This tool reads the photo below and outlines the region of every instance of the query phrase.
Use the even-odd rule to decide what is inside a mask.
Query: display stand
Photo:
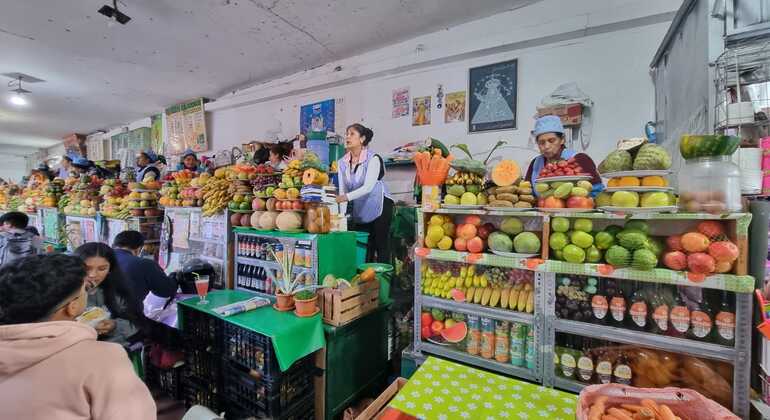
[[[274,296],[275,289],[272,281],[280,267],[266,250],[267,246],[288,243],[301,251],[302,263],[298,264],[299,258],[295,253],[294,275],[308,272],[317,283],[321,283],[327,274],[332,274],[339,278],[351,279],[355,272],[356,239],[355,232],[333,232],[325,234],[291,233],[275,231],[265,231],[242,227],[235,227],[234,232],[233,256],[234,261],[233,282],[235,289],[252,291],[265,296]],[[245,243],[254,244],[259,247],[265,247],[260,256],[246,250]],[[253,267],[261,269],[264,273],[253,273]]]
[[[41,228],[39,231],[43,240],[45,248],[51,251],[57,251],[66,249],[66,240],[62,236],[62,226],[64,226],[65,220],[64,214],[54,207],[51,208],[41,207],[37,209],[37,218],[40,222]]]
[[[232,266],[231,243],[233,235],[230,233],[229,210],[213,216],[203,217],[201,208],[193,207],[167,207],[163,220],[163,226],[159,235],[160,249],[159,261],[162,267],[169,273],[180,269],[188,261],[195,258],[199,258],[211,264],[217,272],[217,283],[213,286],[219,289],[232,288],[230,271]]]
[[[67,239],[66,248],[70,253],[85,243],[92,242],[97,242],[101,236],[99,232],[100,227],[95,216],[75,216],[67,215],[65,217],[66,241]]]
[[[157,261],[162,221],[162,217],[131,216],[125,219],[107,218],[102,218],[100,229],[100,235],[99,240],[111,246],[114,242],[115,237],[120,233],[127,230],[140,231],[145,238],[144,255],[150,256]]]
[[[717,274],[697,279],[681,272],[658,268],[648,271],[629,269],[615,269],[605,264],[576,264],[537,258],[518,258],[421,248],[417,248],[415,265],[414,350],[416,354],[432,354],[508,375],[575,392],[579,391],[585,384],[555,376],[554,349],[557,334],[568,334],[620,343],[729,363],[733,367],[732,384],[732,410],[739,416],[746,418],[749,412],[749,387],[751,351],[752,297],[754,278],[747,275],[749,214],[710,215],[706,214],[648,214],[626,215],[598,213],[568,214],[547,214],[528,212],[526,217],[541,218],[545,250],[551,218],[558,216],[570,218],[587,218],[622,222],[628,219],[644,219],[656,222],[656,227],[677,222],[695,224],[701,220],[721,220],[726,224],[729,237],[738,245],[740,255],[736,263],[736,274]],[[729,346],[590,323],[557,318],[555,312],[556,276],[561,274],[591,276],[649,283],[696,287],[735,292],[735,344]],[[534,343],[537,350],[536,363],[529,369],[470,354],[421,340],[421,311],[427,307],[486,317],[495,320],[522,323],[533,327],[535,335]],[[534,313],[530,314],[423,295],[421,266],[428,261],[446,261],[534,271]],[[417,227],[420,247],[424,238],[425,222],[431,214],[419,211]],[[484,217],[498,214],[481,210],[448,212],[442,209],[437,213],[452,214],[475,214]],[[524,213],[510,216],[524,217]]]

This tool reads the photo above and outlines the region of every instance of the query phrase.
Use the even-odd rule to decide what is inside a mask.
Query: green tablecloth
[[[285,371],[296,361],[324,347],[325,341],[320,314],[307,318],[299,318],[291,312],[278,312],[270,306],[260,308],[247,312],[223,318],[211,310],[220,306],[245,300],[255,295],[246,291],[230,290],[216,290],[209,293],[207,298],[209,302],[204,305],[198,305],[199,298],[196,297],[179,302],[187,307],[204,312],[246,329],[262,334],[271,338],[281,371]]]
[[[574,419],[577,396],[487,372],[463,365],[429,356],[425,363],[420,367],[392,401],[390,406],[407,414],[426,420],[475,419]]]

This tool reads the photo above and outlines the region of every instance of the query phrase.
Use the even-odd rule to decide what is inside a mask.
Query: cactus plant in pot
[[[292,279],[294,255],[294,248],[284,243],[284,252],[276,253],[273,247],[269,248],[271,255],[281,266],[274,280],[276,288],[276,296],[277,302],[274,308],[280,311],[286,311],[294,309],[295,305],[295,295],[300,292],[307,291],[313,293],[317,289],[323,287],[322,285],[307,284],[308,275],[303,274],[299,274]]]
[[[296,307],[295,314],[300,317],[307,317],[315,315],[318,311],[317,302],[318,296],[314,290],[306,289],[295,293],[294,298],[295,305]]]

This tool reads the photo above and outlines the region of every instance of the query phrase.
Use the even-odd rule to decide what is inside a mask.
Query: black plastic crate
[[[193,377],[200,380],[210,382],[213,384],[219,384],[221,379],[221,368],[222,361],[218,356],[206,349],[192,347],[188,347],[185,352],[185,356],[184,373],[186,377]]]
[[[218,413],[222,410],[223,406],[222,402],[215,386],[213,383],[200,383],[188,377],[183,377],[183,399],[186,407],[189,408],[195,405],[201,405],[208,408],[213,411]]]
[[[220,348],[222,340],[223,326],[225,323],[220,319],[200,311],[189,308],[183,305],[178,305],[182,322],[181,334],[187,346],[192,345],[206,347]]]
[[[299,401],[293,406],[283,413],[278,413],[271,416],[264,413],[250,411],[248,408],[245,408],[238,403],[228,398],[224,402],[225,420],[241,420],[255,418],[269,418],[275,420],[315,420],[315,414],[314,410],[315,406],[315,400],[314,395],[310,395]]]
[[[313,395],[315,370],[311,358],[306,358],[297,362],[287,371],[277,378],[269,379],[261,378],[258,372],[244,368],[236,364],[224,362],[223,367],[223,390],[228,399],[254,413],[262,413],[268,416],[275,416],[286,411],[308,395]]]
[[[153,365],[149,360],[145,360],[144,367],[145,377],[145,381],[149,387],[157,389],[176,400],[181,400],[183,397],[182,380],[184,365],[181,365],[166,369],[162,369]]]
[[[282,375],[274,351],[271,339],[263,335],[243,328],[230,323],[225,323],[224,334],[224,346],[223,351],[225,358],[246,368],[254,370],[258,372],[265,378],[275,378]]]

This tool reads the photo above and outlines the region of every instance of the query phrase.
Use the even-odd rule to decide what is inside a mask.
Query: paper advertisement
[[[424,96],[422,97],[416,97],[413,99],[412,114],[412,125],[414,126],[431,125],[431,96]]]
[[[445,123],[461,122],[465,121],[466,91],[450,92],[446,95],[445,114]]]
[[[400,88],[392,91],[392,118],[398,118],[409,115],[410,95],[409,88]]]

